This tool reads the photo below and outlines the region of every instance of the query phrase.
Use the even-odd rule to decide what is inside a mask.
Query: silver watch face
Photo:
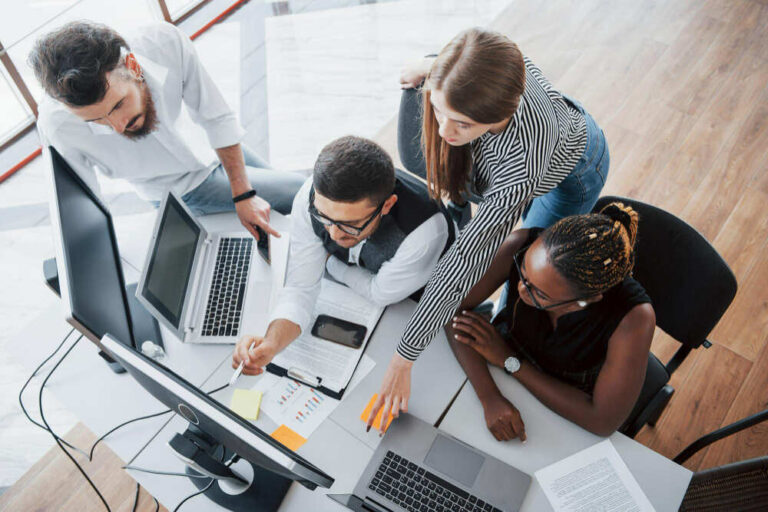
[[[515,373],[519,370],[521,365],[519,359],[515,357],[509,357],[504,361],[504,366],[507,372],[511,373]]]

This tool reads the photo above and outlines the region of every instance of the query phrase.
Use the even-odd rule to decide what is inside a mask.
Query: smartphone
[[[354,348],[360,348],[365,338],[367,327],[344,320],[326,315],[322,314],[317,317],[311,332],[313,336]]]
[[[257,242],[257,250],[259,254],[267,263],[267,264],[271,264],[270,245],[269,240],[269,236],[264,230],[257,226],[255,227],[259,236],[259,240]]]

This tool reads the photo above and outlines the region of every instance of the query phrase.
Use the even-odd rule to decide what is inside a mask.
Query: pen
[[[241,375],[244,368],[244,364],[245,360],[243,360],[239,365],[235,371],[230,379],[229,384],[231,386],[233,386],[240,375]],[[248,353],[250,354],[254,344],[253,340],[248,347]]]

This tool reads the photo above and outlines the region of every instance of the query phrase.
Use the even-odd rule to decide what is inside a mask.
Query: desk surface
[[[516,380],[497,368],[492,368],[491,373],[500,390],[519,410],[526,427],[527,441],[524,446],[518,439],[507,442],[498,442],[487,429],[480,401],[469,382],[461,391],[439,427],[459,439],[512,465],[532,476],[538,470],[603,440],[560,416],[544,406]],[[690,471],[620,433],[614,433],[610,439],[657,512],[677,511],[692,475]],[[552,510],[535,478],[523,507],[522,511],[535,511]]]
[[[335,478],[335,483],[331,490],[319,489],[312,492],[297,484],[292,486],[280,510],[341,510],[340,506],[322,495],[329,492],[342,493],[351,491],[380,440],[376,432],[366,433],[358,417],[371,396],[375,393],[404,326],[414,307],[410,300],[387,308],[369,344],[366,352],[377,364],[364,380],[346,396],[338,407],[299,450],[300,454]],[[517,442],[497,443],[486,429],[478,399],[469,385],[463,388],[440,425],[443,430],[531,474],[538,469],[599,441],[599,439],[548,410],[514,380],[498,371],[493,374],[505,395],[512,399],[523,415],[530,441],[523,447]],[[113,374],[98,356],[96,347],[84,339],[61,366],[48,386],[94,432],[101,434],[122,421],[162,410],[163,406],[126,374]],[[434,424],[464,383],[465,377],[442,334],[430,346],[414,366],[410,413]],[[614,434],[611,439],[657,510],[677,510],[691,475],[689,471],[620,434]],[[178,417],[164,416],[134,424],[113,434],[106,442],[127,463],[160,470],[179,471],[183,467],[165,444],[173,434],[187,427]],[[215,388],[228,381],[230,374],[231,345],[185,345],[165,331],[164,338],[170,366],[182,376],[205,390]],[[65,331],[61,322],[37,322],[23,338],[37,340],[32,351],[28,343],[8,344],[14,357],[31,369],[56,346]],[[170,509],[196,489],[188,479],[133,472],[134,477]],[[120,221],[116,225],[127,281],[135,280],[147,249],[152,221],[142,223],[145,231],[132,229],[129,236],[122,235]],[[226,214],[203,218],[208,229],[235,229],[240,227],[235,216]],[[524,510],[546,510],[549,506],[535,481],[526,499]],[[215,510],[213,504],[203,497],[184,504],[185,510]],[[58,320],[64,317],[64,307],[57,307],[46,314],[50,318]],[[231,390],[225,389],[214,397],[228,405]],[[259,423],[268,433],[275,424],[265,417]]]

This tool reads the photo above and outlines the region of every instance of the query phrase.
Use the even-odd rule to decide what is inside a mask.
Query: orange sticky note
[[[283,424],[278,427],[275,431],[271,433],[271,436],[279,442],[291,450],[295,451],[304,444],[307,440],[290,428]]]
[[[364,423],[367,423],[368,417],[378,396],[377,394],[374,394],[363,412],[360,418]],[[383,412],[383,408],[378,411],[372,425],[374,429],[379,430],[381,426],[382,416]],[[384,430],[386,431],[394,418],[390,412],[386,426]]]

